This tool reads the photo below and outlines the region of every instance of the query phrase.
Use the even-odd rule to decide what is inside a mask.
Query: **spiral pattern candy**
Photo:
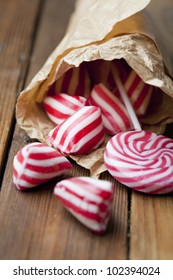
[[[94,106],[85,106],[61,124],[56,127],[49,132],[48,138],[49,142],[57,149],[64,154],[87,154],[93,150],[97,148],[103,143],[104,139],[104,131],[102,122],[100,109]]]
[[[145,131],[130,131],[128,132],[120,133],[111,138],[107,144],[104,156],[105,164],[108,170],[112,176],[123,184],[135,190],[147,193],[158,194],[173,192],[173,140],[166,137],[162,135],[158,135],[154,133]]]
[[[93,231],[97,233],[103,233],[106,229],[110,216],[114,187],[112,183],[108,181],[95,179],[88,177],[76,177],[72,178],[66,179],[56,184],[54,191],[55,196],[60,199],[63,204],[80,222]]]
[[[64,93],[52,96],[46,96],[43,102],[43,106],[47,114],[51,121],[57,125],[61,123],[80,109],[85,106],[86,100],[84,97],[80,96],[71,96],[67,94],[62,94]]]
[[[50,180],[55,177],[62,175],[70,171],[72,167],[71,163],[63,156],[59,152],[48,146],[44,144],[36,142],[37,143],[32,143],[27,145],[20,150],[14,158],[13,165],[13,182],[17,189],[23,190],[37,186],[45,182]]]

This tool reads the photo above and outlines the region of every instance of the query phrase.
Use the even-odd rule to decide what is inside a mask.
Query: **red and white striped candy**
[[[103,124],[104,127],[106,132],[111,135],[114,135],[120,132],[129,130],[133,127],[132,126],[127,110],[122,102],[114,95],[102,84],[98,84],[92,89],[90,97],[88,98],[88,102],[90,105],[94,105],[99,107],[101,109]]]
[[[72,166],[68,160],[58,152],[52,148],[44,144],[40,143],[31,143],[22,148],[17,154],[14,158],[13,165],[13,182],[17,189],[23,190],[37,186],[53,178],[64,174],[71,170]]]
[[[130,73],[129,73],[122,69],[118,63],[118,66],[116,60],[115,62],[111,64],[111,69],[110,74],[108,78],[108,84],[111,79],[113,80],[114,79],[114,75],[116,75],[116,71],[118,71],[121,80],[124,85],[124,87],[137,115],[140,116],[145,114],[147,110],[151,97],[151,95],[154,89],[155,88],[143,82],[143,80],[138,76],[134,70],[131,70]],[[113,84],[113,81],[111,84],[111,88],[114,84],[115,89],[114,93],[118,98],[120,95],[118,90],[116,87],[116,83],[115,80]]]
[[[103,233],[106,229],[110,216],[114,187],[112,183],[107,181],[95,179],[88,177],[75,177],[73,178],[66,179],[60,182],[55,186],[54,193],[61,201],[66,208],[83,224],[87,227],[93,231],[97,233]]]
[[[125,89],[127,92],[128,97],[129,97],[132,104],[138,116],[143,115],[145,114],[149,104],[151,97],[151,95],[153,91],[153,87],[143,82],[143,80],[134,72],[136,71],[131,71],[124,85]]]
[[[158,135],[154,133],[150,132],[142,131],[131,131],[118,134],[110,139],[106,147],[104,158],[106,167],[113,177],[119,181],[123,184],[135,190],[147,193],[160,194],[166,193],[173,192],[173,140],[166,137],[162,135]]]
[[[104,132],[101,115],[100,109],[94,106],[85,106],[61,124],[50,131],[49,136],[48,134],[48,139],[53,146],[60,151],[65,154],[87,154],[98,147],[103,143],[104,139]]]
[[[88,95],[90,91],[90,81],[88,73],[86,68],[84,64],[82,64],[78,67],[75,67],[70,69],[61,77],[56,81],[55,86],[55,93],[67,93],[71,95],[77,95],[84,96],[88,96]]]
[[[43,106],[48,116],[53,123],[57,124],[57,125],[61,123],[80,109],[85,106],[86,100],[84,97],[80,96],[71,96],[67,94],[62,94],[64,93],[52,96],[46,96],[44,100],[43,101]]]

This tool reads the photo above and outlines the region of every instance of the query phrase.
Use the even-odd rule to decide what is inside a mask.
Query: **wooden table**
[[[0,182],[1,186],[0,199],[0,259],[173,259],[173,253],[173,199],[173,195],[155,196],[145,195],[129,190],[116,182],[117,190],[114,200],[111,218],[107,233],[102,236],[97,236],[89,231],[67,212],[53,195],[53,189],[52,184],[25,192],[18,191],[12,187],[12,167],[13,157],[21,147],[27,144],[29,140],[25,132],[18,127],[15,122],[15,106],[17,97],[20,92],[30,81],[62,38],[64,34],[71,14],[74,8],[74,1],[70,0],[6,0],[0,0]],[[151,7],[153,24],[157,25],[159,35],[171,51],[173,44],[173,5],[172,0],[163,1],[152,1]],[[74,164],[73,174],[90,175],[87,171]],[[101,177],[110,180],[110,176],[106,173]],[[169,61],[173,61],[173,51]]]

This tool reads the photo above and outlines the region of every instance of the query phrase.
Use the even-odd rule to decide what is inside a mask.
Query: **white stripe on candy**
[[[152,94],[154,90],[154,87],[145,83],[134,70],[128,70],[130,69],[128,65],[127,66],[128,69],[124,69],[126,68],[124,64],[124,62],[116,60],[111,63],[111,67],[110,72],[107,83],[109,88],[109,86],[111,86],[111,90],[114,90],[115,95],[120,96],[119,91],[119,90],[115,88],[117,87],[116,80],[115,76],[116,77],[118,71],[122,83],[132,104],[137,115],[140,116],[145,114],[149,105],[150,100]],[[108,81],[111,80],[111,83]]]
[[[77,95],[84,96],[88,96],[88,95],[90,91],[90,80],[88,72],[84,64],[82,64],[78,67],[74,67],[70,69],[62,76],[55,82],[55,93],[66,93],[70,95]]]
[[[103,124],[106,132],[110,134],[110,135],[114,135],[120,132],[130,130],[132,126],[131,123],[127,110],[122,102],[114,95],[102,84],[98,84],[92,89],[90,97],[88,99],[88,103],[91,105],[97,106],[101,109]]]
[[[56,184],[54,191],[55,196],[59,198],[63,204],[80,222],[93,231],[97,233],[102,233],[106,230],[107,226],[109,220],[112,203],[114,187],[112,183],[104,180],[99,180],[87,177],[76,177],[72,178],[66,179]]]
[[[173,192],[173,140],[166,137],[162,135],[156,135],[155,133],[143,131],[133,131],[121,133],[111,138],[106,147],[104,158],[106,167],[113,177],[119,181],[123,184],[133,189],[147,193],[160,194],[166,193]]]
[[[72,166],[69,161],[58,152],[52,148],[44,144],[40,143],[31,143],[22,148],[17,154],[14,158],[13,165],[13,182],[17,189],[22,190],[29,188],[34,187],[43,183],[53,178],[64,174],[71,170]]]
[[[44,100],[43,101],[43,106],[50,120],[56,124],[60,124],[61,123],[75,113],[80,109],[85,106],[86,100],[84,97],[80,96],[69,96],[71,95],[61,93],[61,94],[56,95],[52,96],[46,96]]]
[[[87,154],[94,149],[95,149],[103,143],[104,139],[104,133],[100,109],[94,106],[86,106],[81,109],[61,124],[49,132],[48,139],[53,146],[60,151],[65,154]]]

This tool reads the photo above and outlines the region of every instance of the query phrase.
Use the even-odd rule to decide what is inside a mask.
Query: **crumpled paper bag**
[[[123,58],[138,75],[142,78],[144,82],[159,88],[164,92],[162,101],[155,112],[148,115],[141,120],[144,128],[163,134],[166,124],[173,122],[173,83],[168,72],[166,74],[164,64],[155,41],[146,22],[146,17],[145,10],[140,12],[151,1],[147,0],[135,1],[137,0],[111,0],[107,1],[103,0],[78,0],[76,3],[76,9],[71,19],[65,36],[61,42],[47,60],[42,68],[27,87],[21,93],[18,99],[16,107],[16,117],[19,126],[24,129],[31,138],[35,138],[45,143],[49,144],[47,138],[48,132],[54,127],[53,123],[49,120],[41,105],[41,103],[51,86],[67,72],[70,68],[79,67],[83,63],[93,63],[99,60],[105,65],[111,63],[112,60]],[[110,138],[107,136],[104,144],[98,149],[88,155],[76,156],[71,156],[78,164],[90,170],[91,176],[98,177],[101,172],[105,171],[103,156],[105,145]]]

